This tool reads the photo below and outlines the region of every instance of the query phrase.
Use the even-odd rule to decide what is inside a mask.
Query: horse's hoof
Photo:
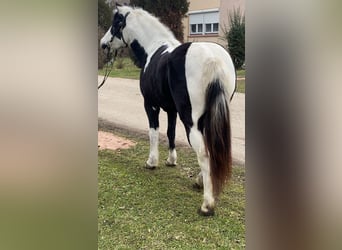
[[[178,165],[176,163],[172,163],[166,160],[165,163],[166,166],[169,167],[174,167]]]
[[[145,166],[146,169],[152,170],[156,169],[156,166],[152,166],[146,163]]]
[[[199,208],[198,210],[198,214],[202,216],[208,217],[209,216],[213,216],[215,215],[214,208],[207,207],[206,211],[203,211],[202,208]]]

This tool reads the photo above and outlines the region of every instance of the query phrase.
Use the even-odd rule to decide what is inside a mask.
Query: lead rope
[[[102,82],[99,86],[98,84],[98,89],[99,89],[103,86],[111,72],[113,68],[114,62],[116,58],[117,54],[117,50],[115,50],[113,58],[112,56],[112,52],[111,54],[110,49],[108,49],[107,58],[107,59],[111,59],[109,63],[106,64],[104,77]]]

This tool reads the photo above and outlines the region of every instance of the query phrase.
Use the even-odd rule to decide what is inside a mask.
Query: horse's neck
[[[181,44],[180,43],[180,42],[175,39],[155,36],[148,36],[148,34],[147,34],[142,37],[136,37],[135,39],[144,49],[147,55],[147,56],[151,56],[157,49],[164,45],[166,45],[168,48],[173,49]]]
[[[164,45],[171,49],[172,49],[180,45],[180,42],[173,37],[164,27],[157,26],[153,26],[153,23],[147,25],[142,22],[136,22],[136,26],[132,31],[132,41],[136,40],[145,51],[147,56],[151,56],[157,49]]]

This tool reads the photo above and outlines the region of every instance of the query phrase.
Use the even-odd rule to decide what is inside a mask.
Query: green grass
[[[115,77],[133,79],[139,79],[140,75],[140,69],[134,65],[133,61],[129,58],[127,57],[123,57],[122,60],[123,67],[122,68],[118,68],[118,64],[120,64],[120,59],[122,58],[119,58],[115,61],[114,66],[109,76],[111,77]],[[104,70],[102,69],[103,70],[99,70],[98,73],[100,75],[104,75]]]
[[[245,80],[237,80],[237,87],[236,91],[239,93],[245,93]]]
[[[245,77],[245,70],[243,69],[239,69],[241,70],[237,70],[237,77]]]
[[[111,77],[115,77],[133,79],[139,79],[140,77],[140,69],[134,65],[134,64],[130,58],[126,57],[124,58],[119,58],[115,61],[114,66],[109,76]],[[237,92],[241,93],[245,93],[245,80],[238,80],[237,83]],[[245,76],[245,70],[238,70],[236,75],[240,78],[244,78]],[[104,70],[103,69],[98,71],[99,76],[104,74]],[[119,60],[122,60],[122,68],[119,66],[119,69],[118,66],[120,63]]]
[[[245,192],[244,188],[245,176],[245,169],[241,167],[234,167],[232,180],[221,195],[215,211],[216,215],[212,217],[202,217],[197,214],[197,210],[200,206],[202,201],[202,193],[191,189],[198,171],[197,160],[192,150],[186,147],[178,149],[178,166],[173,168],[162,165],[155,170],[148,170],[143,167],[148,155],[149,143],[143,139],[135,139],[137,145],[131,149],[116,151],[99,151],[98,180],[98,249],[104,250],[108,249],[245,249]],[[160,159],[167,159],[167,147],[160,144]]]
[[[237,77],[240,78],[239,80],[237,80],[237,87],[236,91],[240,93],[245,93],[245,70],[241,69],[242,70],[237,70]],[[244,79],[240,79],[242,78]]]

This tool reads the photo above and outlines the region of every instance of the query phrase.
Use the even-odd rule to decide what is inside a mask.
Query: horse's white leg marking
[[[177,165],[177,154],[176,149],[171,149],[170,148],[169,153],[166,164],[169,165]]]
[[[198,162],[201,169],[201,171],[203,178],[204,198],[203,203],[201,207],[202,212],[209,212],[209,209],[213,209],[215,204],[215,200],[213,194],[213,187],[211,177],[210,175],[209,158],[206,152],[204,142],[203,136],[196,126],[195,126],[191,128],[189,137],[190,139],[191,144],[193,148],[197,154]]]
[[[146,165],[153,167],[158,166],[159,156],[158,146],[159,138],[159,131],[158,129],[150,128],[149,132],[150,144],[150,152],[149,157],[146,163],[148,164]]]

